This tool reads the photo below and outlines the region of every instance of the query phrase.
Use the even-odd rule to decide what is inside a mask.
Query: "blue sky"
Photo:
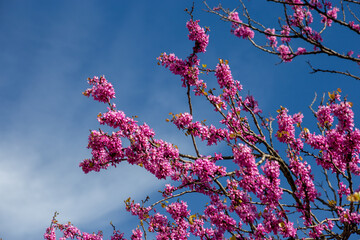
[[[170,112],[177,113],[187,111],[185,93],[178,78],[156,64],[156,59],[161,52],[174,53],[184,59],[192,49],[192,42],[187,40],[186,22],[189,18],[183,9],[191,7],[193,1],[92,1],[15,1],[0,1],[0,64],[1,68],[0,83],[1,132],[0,149],[0,239],[40,239],[55,212],[60,212],[59,221],[70,221],[89,232],[100,230],[111,232],[109,222],[113,221],[120,230],[130,230],[129,214],[124,211],[123,200],[131,196],[139,201],[159,189],[164,182],[159,182],[141,169],[125,165],[100,173],[84,175],[78,165],[82,159],[90,157],[90,153],[86,148],[89,129],[99,128],[95,116],[106,107],[89,99],[80,94],[87,88],[86,79],[95,75],[105,75],[114,85],[117,94],[116,105],[129,116],[138,115],[140,122],[146,121],[156,132],[158,137],[177,144],[184,152],[191,151],[187,141],[174,127],[164,121]],[[203,11],[204,6],[200,2],[196,5],[195,18],[201,18],[200,25],[210,27],[210,44],[206,54],[200,55],[202,62],[211,67],[215,66],[219,58],[228,59],[235,79],[240,80],[246,93],[250,91],[258,101],[265,114],[275,116],[280,105],[288,107],[292,113],[301,111],[311,119],[307,106],[311,103],[315,91],[319,94],[341,88],[353,103],[357,118],[359,112],[358,99],[360,82],[343,77],[324,74],[311,75],[303,57],[296,60],[292,63],[276,65],[279,61],[276,57],[267,55],[253,48],[249,42],[235,38],[229,33],[230,25]],[[338,46],[339,42],[347,41],[346,46],[355,45],[358,40],[329,32],[333,46]],[[272,14],[263,15],[268,9],[255,8],[254,1],[249,3],[257,15],[267,20]],[[344,63],[330,61],[326,58],[319,57],[312,62],[321,64],[328,60],[331,67],[343,67]],[[197,104],[196,120],[205,119],[206,109]]]

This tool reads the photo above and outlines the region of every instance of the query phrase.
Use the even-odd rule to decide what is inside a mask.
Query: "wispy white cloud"
[[[71,142],[61,145],[71,151],[61,154],[53,155],[52,149],[39,149],[34,142],[42,140],[35,137],[16,139],[12,137],[5,137],[0,143],[0,218],[2,223],[0,227],[1,237],[5,239],[19,239],[34,234],[41,234],[50,222],[53,212],[58,210],[61,214],[60,219],[85,224],[93,221],[104,214],[120,207],[125,199],[129,196],[141,198],[146,197],[145,193],[154,188],[159,184],[154,177],[146,173],[141,168],[122,165],[116,169],[112,169],[102,173],[84,175],[76,166],[84,151],[76,151],[70,146]],[[44,155],[51,156],[51,159],[44,159]],[[52,139],[54,145],[58,143]]]

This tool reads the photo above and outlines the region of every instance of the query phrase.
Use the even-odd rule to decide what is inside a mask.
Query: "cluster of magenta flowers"
[[[113,88],[112,84],[107,81],[104,76],[98,77],[96,76],[92,78],[88,78],[88,81],[89,85],[92,85],[92,88],[87,89],[85,92],[83,92],[84,95],[89,97],[90,95],[97,101],[106,103],[110,100],[114,98],[115,98],[115,92]]]
[[[56,221],[55,216],[49,228],[47,228],[46,232],[44,235],[44,239],[51,240],[56,240],[56,236],[55,229],[60,230],[63,234],[63,235],[59,240],[73,239],[82,240],[102,240],[102,236],[103,236],[102,232],[94,233],[90,234],[85,232],[81,232],[77,227],[73,226],[70,222],[66,224],[61,224]],[[111,240],[115,240],[119,239],[120,240],[122,238],[116,238],[116,237],[111,239]]]
[[[334,173],[340,173],[344,175],[347,170],[356,175],[360,175],[360,166],[359,168],[360,161],[359,157],[360,149],[360,130],[354,127],[354,114],[351,109],[352,103],[347,101],[340,101],[340,96],[338,93],[331,96],[331,102],[325,106],[320,106],[317,112],[317,117],[320,126],[323,130],[324,134],[311,133],[308,131],[303,132],[303,136],[306,141],[312,148],[320,150],[321,154],[321,157],[316,158],[317,164],[321,165],[325,170],[330,170]],[[337,121],[335,126],[335,117]]]
[[[110,101],[116,96],[113,87],[104,77],[88,79],[92,88],[85,91],[84,95],[109,104],[108,111],[98,115],[98,122],[115,130],[110,134],[97,129],[90,132],[88,147],[91,151],[92,157],[81,162],[80,166],[84,172],[97,171],[125,162],[142,167],[158,178],[172,180],[172,184],[166,184],[162,193],[162,199],[151,205],[146,205],[147,201],[138,204],[129,198],[125,202],[126,210],[139,218],[141,227],[132,230],[131,239],[143,239],[147,232],[152,233],[158,239],[187,239],[193,236],[203,239],[267,239],[311,237],[315,239],[332,232],[336,224],[352,227],[360,223],[360,215],[354,208],[355,201],[343,204],[350,196],[354,196],[360,189],[354,189],[352,179],[360,176],[360,132],[354,125],[354,115],[349,101],[341,100],[339,91],[329,94],[330,100],[327,105],[320,105],[316,114],[321,133],[311,133],[310,130],[301,126],[303,117],[301,113],[290,115],[288,109],[281,107],[276,118],[278,126],[275,136],[286,148],[285,159],[273,147],[270,122],[274,120],[261,117],[262,112],[253,96],[241,97],[242,86],[238,80],[234,80],[227,61],[221,60],[214,69],[206,72],[214,72],[221,93],[217,95],[214,90],[207,90],[206,83],[200,79],[200,61],[197,54],[205,52],[209,38],[205,30],[198,25],[199,21],[190,20],[187,24],[189,39],[195,42],[194,50],[185,61],[172,54],[163,53],[158,59],[160,64],[169,69],[172,73],[181,77],[182,85],[194,91],[195,95],[204,97],[222,118],[217,125],[208,125],[203,121],[195,121],[192,113],[186,112],[172,115],[171,122],[180,130],[192,138],[196,152],[195,156],[180,153],[178,147],[163,140],[156,139],[154,131],[145,123],[141,125],[133,118],[128,117]],[[305,156],[313,156],[312,162],[333,173],[340,179],[335,199],[319,200],[320,194],[315,187],[315,178],[310,164],[304,160]],[[61,225],[54,219],[44,236],[47,240],[56,240],[55,228],[63,233],[62,239],[79,239],[98,240],[102,239],[102,233],[92,234],[83,233],[71,224]],[[196,140],[205,142],[209,145],[224,143],[231,148],[231,157],[217,153],[201,155],[195,144]],[[206,198],[208,203],[191,210],[188,203],[179,198],[186,194],[192,194]],[[254,34],[241,24],[235,11],[231,17],[234,21],[233,30],[235,35],[252,38]],[[315,203],[318,199],[328,211],[337,216],[331,218],[322,215],[316,216]],[[293,20],[294,24],[309,18],[300,14],[309,14],[300,10]],[[123,233],[114,230],[111,240],[125,239]],[[283,60],[290,59],[285,45],[279,45],[283,54]],[[270,43],[276,48],[277,40],[269,35]],[[306,150],[306,146],[316,152],[311,153]],[[287,213],[293,212],[294,218]]]
[[[232,21],[232,27],[231,32],[236,36],[240,38],[247,39],[247,38],[251,39],[254,38],[254,31],[252,30],[248,27],[242,24],[241,25],[242,21],[239,19],[238,12],[232,12],[229,17]]]
[[[194,53],[198,53],[205,52],[206,50],[206,48],[209,42],[209,35],[206,35],[206,32],[203,27],[202,29],[199,25],[199,20],[194,21],[191,19],[192,20],[188,21],[186,25],[189,31],[189,40],[195,41],[195,45],[193,49]]]

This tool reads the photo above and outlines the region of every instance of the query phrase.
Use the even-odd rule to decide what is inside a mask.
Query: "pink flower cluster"
[[[199,61],[196,55],[192,55],[186,60],[180,59],[173,54],[162,53],[158,59],[160,64],[164,66],[170,70],[173,74],[182,76],[181,77],[183,87],[186,87],[187,85],[196,87],[194,91],[196,95],[203,95],[204,89],[208,88],[207,87],[203,80],[199,79]]]
[[[244,106],[243,110],[246,111],[248,111],[249,108],[254,114],[262,113],[262,111],[259,107],[258,103],[252,95],[248,95],[245,99],[243,103],[246,107],[246,109]]]
[[[215,75],[218,81],[220,88],[229,88],[234,85],[234,80],[231,73],[229,65],[221,61],[216,67]]]
[[[295,55],[302,55],[306,53],[306,49],[301,47],[299,47],[296,52]]]
[[[295,194],[299,199],[303,199],[306,202],[311,201],[309,202],[314,202],[315,198],[319,195],[315,187],[314,180],[314,176],[311,172],[311,166],[305,161],[301,161],[301,158],[290,159],[290,168],[293,173],[297,178],[295,181],[295,185],[297,186],[297,190]]]
[[[174,220],[177,220],[185,218],[188,216],[189,216],[190,212],[187,208],[188,208],[187,203],[183,201],[179,202],[175,202],[170,204],[167,208],[167,212],[170,213],[170,214]]]
[[[165,184],[165,188],[162,195],[164,196],[162,197],[165,197],[172,196],[173,192],[177,190],[177,187],[173,186],[169,184]]]
[[[85,173],[92,171],[99,171],[102,169],[106,169],[111,163],[114,167],[118,163],[124,158],[124,154],[122,148],[121,135],[118,133],[112,133],[112,135],[108,135],[102,132],[92,130],[89,136],[89,140],[88,147],[92,149],[92,159],[87,159],[83,161],[80,165]]]
[[[220,203],[218,199],[213,199],[213,204],[208,205],[205,209],[204,213],[209,219],[211,223],[212,224],[216,226],[216,227],[213,234],[214,234],[214,239],[223,239],[224,237],[224,233],[227,231],[231,232],[232,231],[233,231],[236,226],[236,220],[231,217],[225,213],[226,206]]]
[[[265,184],[263,185],[267,188],[266,190],[267,194],[266,195],[262,194],[260,194],[260,199],[262,199],[262,202],[269,204],[270,208],[275,208],[279,202],[282,197],[283,191],[280,187],[280,180],[279,178],[280,174],[280,170],[279,163],[275,161],[271,161],[267,160],[265,164],[261,167],[266,177],[263,181]]]
[[[339,197],[342,197],[344,195],[346,196],[350,194],[350,190],[351,189],[347,188],[347,186],[342,182],[339,183],[339,188],[337,192],[338,192]]]
[[[345,101],[340,101],[340,98],[340,94],[330,94],[331,98],[331,102],[329,105],[319,106],[319,108],[316,115],[320,125],[325,131],[324,135],[317,134],[304,131],[303,136],[308,144],[312,147],[321,151],[323,157],[316,159],[317,163],[325,169],[330,169],[334,172],[345,172],[348,166],[351,172],[356,175],[360,175],[360,161],[359,157],[360,149],[360,130],[354,127],[354,114],[351,108],[351,103]],[[336,117],[337,121],[335,126],[332,125],[335,123],[334,117]]]
[[[339,10],[339,8],[335,7],[327,11],[327,15],[322,15],[322,19],[321,22],[326,24],[326,25],[330,27],[332,25],[333,19],[337,19],[337,13]]]
[[[132,201],[131,198],[128,198],[125,202],[126,206],[126,210],[130,212],[133,215],[138,216],[140,220],[145,220],[149,218],[149,213],[151,209],[150,207],[144,207],[139,204],[140,203],[135,203],[133,199]]]
[[[215,106],[215,111],[219,111],[220,109],[227,110],[227,105],[222,99],[222,97],[213,95],[209,95],[208,98],[211,103]]]
[[[196,53],[205,52],[210,37],[206,35],[205,30],[198,25],[199,20],[195,21],[191,20],[187,23],[187,27],[189,31],[189,39],[196,42],[193,48],[193,53],[185,60],[180,59],[173,54],[169,54],[163,53],[158,57],[159,63],[169,69],[173,74],[181,76],[182,84],[183,87],[190,86],[195,86],[194,91],[196,95],[203,95],[204,91],[207,87],[203,80],[199,79],[199,61]]]
[[[294,125],[296,124],[300,124],[302,121],[303,116],[301,113],[295,114],[292,116],[288,115],[288,109],[281,107],[279,111],[278,110],[279,114],[277,117],[278,123],[278,130],[276,134],[276,136],[280,142],[289,143],[287,144],[292,144],[293,147],[298,148],[302,148],[302,144],[297,140],[295,138],[295,129]]]
[[[222,60],[220,60],[220,63],[216,65],[215,75],[217,79],[219,85],[223,90],[222,99],[227,102],[229,102],[229,99],[233,99],[234,98],[237,91],[241,91],[242,90],[242,86],[239,81],[233,79],[230,69],[230,68],[228,64]]]
[[[84,232],[82,232],[77,228],[70,223],[64,224],[65,225],[60,224],[55,220],[54,220],[49,228],[47,228],[46,232],[44,235],[44,239],[49,240],[56,240],[56,237],[55,230],[59,230],[63,233],[63,237],[59,238],[59,240],[73,239],[82,240],[102,240],[102,233],[100,232],[96,233],[98,234],[93,233],[91,234]],[[120,238],[117,239],[121,240]]]
[[[271,47],[276,48],[277,44],[278,44],[276,36],[274,36],[275,32],[275,29],[269,29],[269,28],[265,30],[266,38],[269,40],[270,44]]]
[[[356,212],[351,212],[351,214],[349,209],[344,209],[343,207],[339,207],[338,205],[337,210],[338,214],[340,217],[340,222],[345,223],[352,224],[359,224],[360,222],[360,214]]]
[[[188,21],[186,25],[189,31],[189,40],[195,41],[195,45],[193,49],[194,53],[205,52],[206,52],[206,48],[208,44],[209,40],[209,35],[206,35],[205,30],[198,25],[199,20],[194,21],[191,19],[192,20]]]
[[[239,223],[240,228],[244,222],[246,224],[252,223],[259,218],[257,213],[257,209],[255,205],[250,202],[250,196],[246,192],[239,189],[239,182],[235,180],[227,180],[227,185],[229,196],[231,200],[231,204],[229,208],[230,212],[235,212],[237,215],[241,220]]]
[[[290,27],[287,25],[283,25],[282,28],[281,32],[280,32],[283,37],[281,39],[282,43],[286,43],[290,42],[291,39],[286,36],[289,36],[290,34]]]
[[[137,228],[138,229],[132,230],[132,233],[131,240],[142,240],[142,238],[143,234],[141,230]]]
[[[178,149],[165,141],[153,139],[155,134],[151,128],[146,124],[138,125],[134,119],[127,117],[124,113],[113,108],[108,108],[108,112],[104,114],[99,114],[98,121],[102,124],[119,130],[110,135],[101,131],[92,131],[89,136],[89,141],[88,148],[92,149],[92,158],[83,160],[80,165],[85,173],[92,171],[98,171],[101,169],[105,169],[110,165],[116,166],[119,163],[126,160],[131,164],[142,166],[159,178],[164,178],[171,175],[176,174],[176,167],[171,165],[171,160],[176,161],[179,157]],[[122,138],[128,139],[130,145],[127,147],[123,147]]]
[[[214,125],[206,126],[204,122],[198,122],[200,121],[192,122],[192,116],[188,113],[181,113],[179,114],[173,115],[173,117],[171,121],[180,129],[187,130],[186,133],[192,135],[196,137],[200,137],[202,141],[207,141],[207,145],[211,145],[216,144],[221,141],[229,138],[229,135],[227,129],[216,128]]]
[[[183,129],[188,128],[192,121],[192,115],[188,113],[183,113],[173,116],[172,122],[179,128],[177,129]]]
[[[92,79],[88,77],[88,83],[94,86],[91,88],[86,90],[83,94],[88,97],[92,96],[96,101],[107,103],[110,101],[108,100],[115,98],[115,92],[113,88],[112,84],[107,81],[104,76],[99,77],[95,76]]]
[[[290,50],[288,46],[284,45],[280,45],[277,49],[278,53],[279,52],[281,59],[285,62],[291,62],[293,57],[293,55]]]
[[[240,38],[241,37],[244,39],[253,39],[255,34],[254,33],[250,28],[242,24],[242,21],[239,19],[238,12],[232,12],[231,14],[230,12],[229,18],[232,23],[232,28],[231,32],[236,36]]]
[[[150,232],[157,232],[157,239],[167,239],[168,236],[170,232],[169,222],[166,216],[163,215],[159,213],[157,213],[152,216],[150,216],[149,229]]]
[[[199,181],[204,182],[210,182],[214,176],[215,177],[216,175],[225,176],[226,174],[226,169],[225,167],[217,166],[214,162],[207,160],[209,159],[203,158],[205,159],[197,159],[194,163],[193,162],[191,175],[196,176],[198,177]]]
[[[291,0],[289,1],[285,1],[288,2],[290,4],[293,11],[293,14],[289,16],[291,26],[300,27],[304,25],[304,26],[308,26],[309,25],[313,22],[313,18],[312,14],[308,8],[304,6],[303,5],[303,1],[301,0]]]
[[[349,26],[353,29],[358,32],[360,32],[360,24],[355,24],[354,21],[350,21],[349,24]]]

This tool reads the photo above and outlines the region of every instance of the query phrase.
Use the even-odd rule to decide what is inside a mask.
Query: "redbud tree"
[[[276,119],[264,116],[255,98],[242,92],[243,86],[232,74],[228,60],[220,60],[212,69],[201,63],[200,56],[206,52],[209,41],[207,28],[202,27],[199,20],[194,19],[192,9],[188,11],[190,20],[185,24],[189,32],[188,37],[195,44],[185,60],[174,54],[163,53],[157,58],[158,64],[166,68],[180,80],[187,97],[188,111],[174,114],[167,120],[187,136],[192,145],[194,154],[183,152],[176,145],[157,138],[152,128],[145,123],[140,123],[117,108],[114,102],[115,92],[113,86],[104,76],[88,78],[90,87],[82,94],[107,105],[107,111],[96,116],[99,123],[114,129],[111,133],[100,129],[91,131],[88,144],[92,157],[81,162],[80,166],[85,173],[102,171],[110,167],[126,163],[139,166],[160,179],[169,180],[161,191],[161,197],[158,201],[145,200],[138,204],[130,198],[124,201],[126,210],[139,218],[139,225],[130,233],[122,233],[115,226],[110,240],[131,239],[275,239],[353,239],[360,236],[360,187],[359,183],[360,167],[360,130],[355,127],[352,103],[341,96],[340,88],[331,93],[316,106],[314,100],[310,107],[317,122],[316,126],[303,126],[303,113],[292,113],[285,107],[278,108]],[[250,42],[262,50],[279,56],[283,62],[289,62],[300,55],[327,54],[356,64],[360,61],[358,53],[349,52],[345,54],[339,53],[323,44],[322,33],[336,23],[359,35],[359,20],[350,7],[345,10],[345,3],[359,5],[357,0],[339,1],[340,6],[334,6],[335,2],[311,0],[274,0],[270,1],[284,8],[285,18],[279,21],[280,29],[267,28],[253,19],[242,2],[244,20],[239,19],[241,15],[237,10],[229,11],[221,6],[211,7],[205,3],[208,11],[230,22],[231,33]],[[70,223],[64,224],[58,222],[55,215],[43,238],[50,240],[56,239],[56,233],[61,234],[61,239],[86,239],[99,240],[103,238],[102,233],[85,233]],[[214,124],[194,119],[193,97],[205,99],[209,107],[222,119]],[[224,146],[224,151],[205,155],[206,148],[218,144]],[[194,209],[183,199],[188,195],[201,200]],[[341,70],[320,70],[312,67],[313,71],[328,71],[359,79],[354,74]],[[314,14],[318,17],[324,28],[319,31],[312,28]],[[256,31],[267,40],[267,45],[259,45],[254,41]],[[218,86],[210,89],[205,79],[216,79]],[[346,21],[345,11],[351,11],[354,21]],[[303,42],[307,44],[295,50],[293,46]],[[343,19],[338,19],[338,12],[343,13]]]

